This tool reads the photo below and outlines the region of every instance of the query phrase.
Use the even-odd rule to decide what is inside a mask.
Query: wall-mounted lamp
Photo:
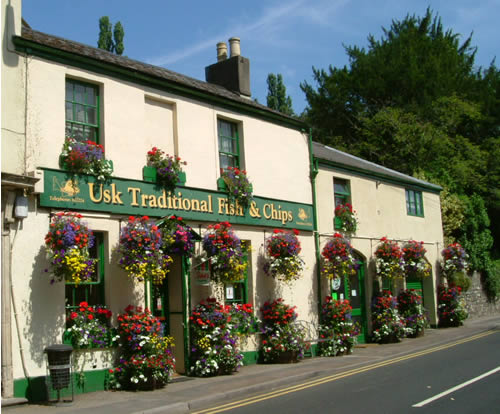
[[[19,219],[23,219],[28,217],[28,198],[24,195],[18,195],[15,200],[15,203],[14,216]]]

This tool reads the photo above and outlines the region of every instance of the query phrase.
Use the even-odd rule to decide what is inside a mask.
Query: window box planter
[[[334,228],[335,230],[339,230],[342,229],[342,221],[340,217],[334,217]]]
[[[156,167],[144,166],[143,169],[143,181],[147,182],[156,183],[157,181],[157,169]],[[186,174],[184,171],[180,171],[178,175],[178,180],[177,185],[180,186],[184,186],[186,182]]]
[[[228,191],[226,183],[222,177],[219,177],[217,180],[217,189],[221,191],[227,192]]]

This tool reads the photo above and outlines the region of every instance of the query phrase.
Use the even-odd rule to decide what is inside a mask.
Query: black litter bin
[[[71,365],[70,361],[73,350],[73,347],[69,345],[59,344],[46,347],[44,351],[47,355],[48,363],[48,367],[50,374],[51,385],[53,390],[60,390],[69,386],[71,381]]]

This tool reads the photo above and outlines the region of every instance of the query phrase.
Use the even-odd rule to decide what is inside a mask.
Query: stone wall
[[[468,291],[463,294],[466,302],[466,307],[469,314],[469,318],[476,318],[489,315],[500,314],[500,299],[495,303],[489,302],[484,291],[483,291],[480,278],[480,274],[476,272],[473,273],[471,286]]]

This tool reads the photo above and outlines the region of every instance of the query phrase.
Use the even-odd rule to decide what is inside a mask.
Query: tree
[[[291,97],[286,95],[286,88],[283,82],[282,75],[280,74],[275,75],[270,73],[267,79],[268,90],[267,99],[267,106],[272,109],[276,110],[282,113],[290,116],[294,115]]]
[[[428,9],[423,17],[407,16],[401,21],[393,21],[389,29],[383,28],[383,35],[379,41],[370,34],[366,49],[353,46],[345,48],[350,64],[341,68],[330,67],[326,70],[313,68],[315,86],[305,82],[300,84],[308,103],[305,115],[319,141],[409,175],[424,175],[426,179],[446,186],[445,237],[465,243],[475,258],[473,265],[487,276],[492,274],[490,232],[500,256],[500,221],[488,219],[500,215],[500,72],[493,61],[488,69],[474,68],[476,48],[471,45],[471,35],[461,42],[458,34],[444,29],[440,18]],[[481,223],[472,215],[480,210]]]
[[[124,48],[123,40],[124,36],[124,31],[123,27],[120,22],[116,22],[113,32],[113,26],[110,21],[108,16],[104,16],[99,19],[99,27],[100,29],[98,43],[98,48],[121,55],[123,54]]]

